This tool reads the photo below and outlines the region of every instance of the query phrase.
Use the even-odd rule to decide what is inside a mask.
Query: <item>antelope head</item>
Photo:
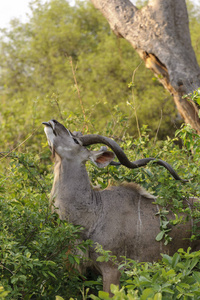
[[[82,142],[80,138],[78,137],[79,133],[76,134],[76,135],[71,132],[60,123],[55,120],[51,120],[48,122],[42,122],[45,127],[44,131],[45,131],[50,149],[54,157],[56,155],[63,159],[64,158],[68,160],[76,160],[77,162],[84,163],[88,160],[90,160],[99,167],[102,168],[106,166],[113,160],[115,156],[113,152],[107,151],[107,149],[104,145],[99,151],[90,151],[85,147],[84,147]]]

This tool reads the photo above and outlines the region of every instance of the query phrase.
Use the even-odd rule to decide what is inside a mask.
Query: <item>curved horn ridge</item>
[[[172,167],[171,165],[164,161],[163,160],[150,157],[148,158],[140,159],[129,163],[132,165],[128,168],[138,168],[144,166],[145,166],[151,161],[160,165],[166,168],[175,179],[178,180],[185,182],[188,182],[188,180],[182,179]],[[113,165],[118,166],[122,164],[123,163],[117,162],[111,162],[110,165]]]
[[[109,138],[100,135],[92,134],[88,134],[90,135],[85,135],[79,138],[83,144],[83,146],[88,146],[94,144],[102,143],[106,145],[112,149],[119,160],[121,164],[125,165],[127,167],[131,168],[131,163],[122,149],[115,141]],[[135,168],[137,168],[137,165],[135,165]]]
[[[152,157],[140,159],[132,162],[128,159],[126,155],[120,146],[113,140],[109,138],[100,135],[92,134],[88,134],[90,135],[85,135],[79,138],[83,144],[83,146],[88,146],[93,144],[102,143],[106,145],[112,149],[117,157],[119,159],[120,163],[116,162],[112,162],[109,164],[114,165],[119,165],[121,164],[127,167],[132,169],[137,168],[144,166],[145,166],[151,161],[153,161],[158,164],[166,168],[175,179],[185,182],[189,181],[181,178],[180,177],[172,167],[171,165],[164,161],[160,159],[152,158]]]

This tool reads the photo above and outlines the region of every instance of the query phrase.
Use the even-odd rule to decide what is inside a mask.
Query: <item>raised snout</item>
[[[50,126],[51,125],[47,122],[42,122],[42,124],[46,126]]]
[[[71,132],[60,123],[57,121],[53,119],[47,122],[43,122],[41,123],[45,126],[44,130],[48,138],[52,139],[52,135],[54,135],[54,137],[63,137],[61,138],[65,139],[69,136],[72,137],[72,136]]]
[[[53,130],[54,132],[55,128],[55,125],[59,123],[55,120],[51,120],[47,122],[42,122],[42,124],[48,127],[51,127]]]

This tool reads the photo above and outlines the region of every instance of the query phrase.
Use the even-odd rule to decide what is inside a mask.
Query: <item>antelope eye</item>
[[[74,142],[79,145],[79,143],[76,138],[73,138]]]

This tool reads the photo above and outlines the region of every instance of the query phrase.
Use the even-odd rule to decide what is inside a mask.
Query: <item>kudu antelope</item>
[[[121,163],[131,168],[136,168],[147,164],[152,158],[143,159],[134,162],[130,162],[118,144],[111,139],[97,135],[87,135],[83,136],[73,134],[61,124],[55,120],[47,122],[42,122],[45,126],[45,131],[51,152],[55,158],[54,179],[51,195],[60,218],[67,220],[75,225],[80,225],[85,228],[82,237],[84,239],[90,239],[102,245],[105,250],[111,250],[114,256],[115,254],[120,261],[120,256],[125,256],[140,261],[157,261],[160,257],[160,253],[167,253],[171,255],[180,248],[186,248],[191,245],[189,240],[191,233],[191,222],[173,228],[171,232],[172,242],[165,246],[163,241],[158,242],[154,239],[160,230],[160,223],[159,216],[156,215],[159,209],[157,205],[152,203],[156,199],[136,183],[127,183],[117,186],[112,186],[100,191],[95,191],[91,188],[90,181],[85,166],[86,161],[90,160],[99,167],[104,167],[111,163],[116,154]],[[110,283],[119,284],[119,280],[120,274],[116,266],[109,262],[96,262],[98,255],[92,247],[89,251],[89,255],[95,267],[103,276],[103,289],[109,293]],[[103,143],[110,147],[114,152],[107,151],[105,146],[98,151],[90,151],[85,146],[96,143]],[[175,179],[182,180],[169,164],[161,160],[154,161],[168,169]],[[169,212],[169,218],[174,215]]]

